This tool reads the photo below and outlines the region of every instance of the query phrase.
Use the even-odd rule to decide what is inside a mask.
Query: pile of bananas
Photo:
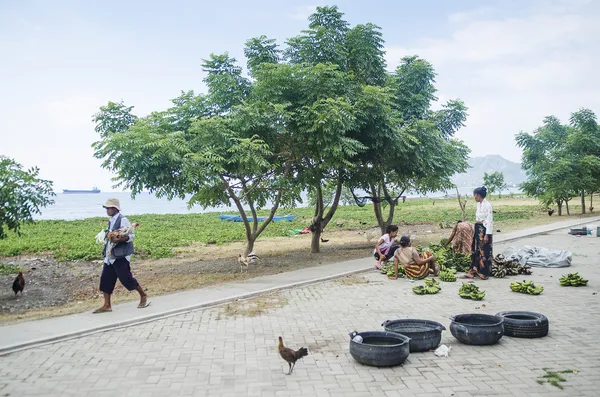
[[[512,291],[527,294],[534,295],[538,295],[542,293],[544,289],[542,286],[537,286],[531,281],[524,281],[522,282],[511,282],[510,287]]]
[[[420,253],[426,250],[430,251],[435,257],[438,264],[442,266],[446,266],[448,268],[453,268],[460,272],[467,272],[471,264],[471,255],[458,252],[453,252],[451,248],[443,247],[447,239],[442,239],[439,244],[430,244],[427,248],[417,247]]]
[[[389,277],[393,277],[394,275],[394,266],[393,261],[389,262],[382,266],[381,273],[386,275]],[[404,269],[400,264],[398,267],[398,277],[404,277]]]
[[[502,254],[498,254],[493,258],[493,262],[492,266],[491,271],[492,276],[498,278],[504,278],[505,276],[526,275],[532,275],[531,267],[526,265],[522,266],[516,261],[507,261]]]
[[[579,273],[574,273],[572,274],[563,275],[559,280],[561,286],[572,286],[577,287],[582,286],[586,286],[588,282],[589,281],[582,278],[582,277],[577,274]]]
[[[434,279],[426,279],[425,281],[425,285],[416,286],[412,288],[412,289],[414,293],[419,295],[430,294],[434,294],[438,293],[441,289],[440,284]]]
[[[439,278],[441,281],[448,282],[455,282],[457,279],[455,274],[457,269],[453,268],[449,268],[445,266],[441,266],[441,269],[439,274]]]
[[[459,291],[459,295],[461,298],[475,300],[482,300],[485,296],[485,291],[481,290],[477,286],[473,284],[463,283]]]

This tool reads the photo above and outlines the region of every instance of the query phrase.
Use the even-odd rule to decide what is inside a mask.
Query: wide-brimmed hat
[[[105,208],[115,208],[120,211],[120,203],[118,199],[114,198],[109,198],[103,206]]]

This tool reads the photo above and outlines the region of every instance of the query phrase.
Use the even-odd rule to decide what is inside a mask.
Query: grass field
[[[221,221],[216,212],[207,214],[165,215],[150,215],[130,216],[130,221],[140,221],[141,225],[136,234],[136,251],[139,258],[166,258],[174,255],[174,248],[185,247],[194,244],[221,244],[245,239],[243,223]],[[58,260],[89,260],[100,259],[101,248],[94,240],[95,235],[106,226],[106,218],[92,218],[78,221],[41,221],[23,226],[21,237],[10,233],[8,238],[0,241],[0,256],[8,257],[27,254],[39,254],[50,255]],[[444,224],[453,223],[461,217],[458,205],[455,200],[442,200],[420,199],[407,201],[397,208],[394,221],[399,225],[416,224]],[[549,220],[559,220],[556,216],[549,218],[542,207],[534,200],[505,198],[491,200],[495,211],[494,218],[496,224],[501,224],[505,221],[514,221],[519,223],[536,218],[543,218]],[[338,209],[328,229],[347,230],[366,229],[377,226],[371,204],[362,208],[355,206],[345,206]],[[283,209],[278,214],[293,214],[297,216],[293,222],[274,222],[267,227],[260,238],[288,236],[291,229],[301,229],[308,226],[312,217],[312,210],[307,208]],[[474,217],[475,203],[470,199],[466,210],[468,216]],[[573,205],[570,213],[578,213],[581,209]]]

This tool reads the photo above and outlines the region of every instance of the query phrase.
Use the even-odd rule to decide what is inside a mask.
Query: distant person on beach
[[[104,313],[112,311],[111,302],[111,298],[118,279],[125,288],[130,291],[136,290],[140,296],[140,302],[137,308],[144,308],[148,306],[147,294],[145,292],[131,273],[130,264],[131,256],[134,252],[133,240],[134,236],[132,232],[122,237],[112,237],[109,241],[108,236],[110,232],[131,226],[129,220],[120,213],[120,203],[118,199],[114,198],[109,198],[103,206],[106,210],[107,215],[110,217],[106,234],[106,238],[103,253],[104,259],[104,263],[100,281],[100,290],[104,295],[104,305],[92,313]],[[111,247],[111,242],[117,244]]]
[[[376,245],[374,252],[374,256],[377,261],[376,266],[377,269],[381,269],[381,264],[387,261],[393,257],[395,252],[399,247],[395,244],[395,239],[398,233],[398,226],[394,225],[389,225],[386,229],[386,233],[382,236],[381,236]]]

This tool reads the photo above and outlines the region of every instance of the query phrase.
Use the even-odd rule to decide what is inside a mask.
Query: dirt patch
[[[310,235],[258,239],[255,250],[261,259],[246,272],[241,273],[236,255],[243,253],[245,244],[241,242],[219,245],[198,244],[177,250],[176,258],[152,260],[133,260],[132,267],[133,274],[152,297],[221,283],[240,281],[255,277],[281,273],[321,265],[371,256],[375,242],[381,234],[378,228],[368,228],[361,230],[340,230],[335,228],[325,231],[323,238],[329,241],[321,244],[321,254],[310,254]],[[15,265],[25,272],[26,285],[23,295],[17,297],[12,293],[11,286],[16,274],[0,274],[0,324],[70,314],[89,310],[101,303],[101,294],[98,290],[102,261],[80,262],[59,262],[41,255],[33,257],[0,258],[0,264]],[[417,245],[426,245],[449,235],[452,229],[430,224],[408,224],[400,226],[399,236],[405,234],[415,236]],[[532,221],[520,221],[508,223],[498,222],[496,227],[506,232],[544,222],[536,219]],[[139,299],[136,292],[130,293],[118,283],[112,302],[117,303]],[[355,278],[347,278],[340,281],[349,285],[361,283],[359,276]]]
[[[237,300],[224,306],[224,313],[229,316],[236,316],[253,317],[272,309],[282,308],[287,304],[287,300],[277,293],[263,294],[253,298],[245,300]]]

